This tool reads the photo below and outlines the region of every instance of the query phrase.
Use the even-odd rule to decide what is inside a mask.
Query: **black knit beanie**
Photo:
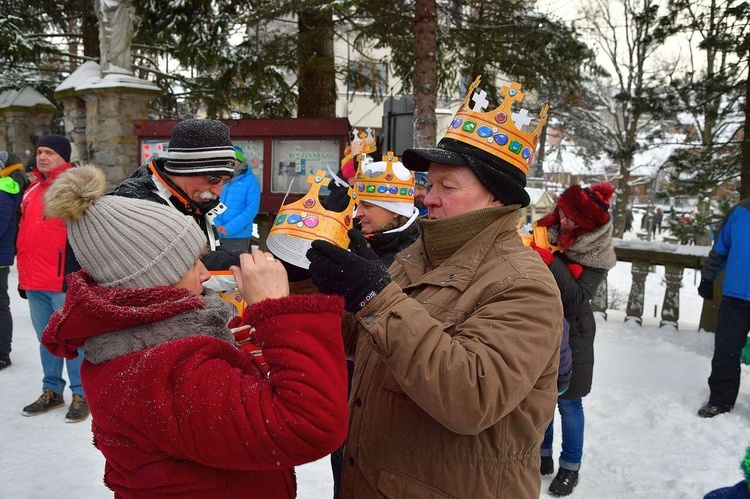
[[[36,147],[46,147],[53,150],[65,160],[65,162],[69,162],[71,155],[71,143],[66,137],[59,135],[53,135],[55,134],[42,137],[38,142]]]

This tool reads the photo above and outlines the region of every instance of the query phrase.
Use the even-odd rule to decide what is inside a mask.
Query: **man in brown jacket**
[[[466,110],[476,81],[438,148],[406,150],[401,161],[412,170],[427,171],[432,187],[425,200],[429,215],[421,221],[421,239],[399,254],[386,272],[358,233],[350,231],[351,252],[318,240],[308,252],[313,282],[321,291],[342,295],[351,314],[344,319],[356,364],[350,399],[350,425],[344,458],[342,497],[360,499],[378,497],[538,498],[541,486],[539,449],[544,432],[554,413],[563,310],[557,286],[546,266],[531,249],[524,247],[516,231],[519,207],[530,203],[524,188],[530,158],[522,146],[536,142],[507,118],[503,124],[495,117],[504,111],[510,119],[512,102],[521,94],[516,87],[504,87],[507,105],[489,113]]]

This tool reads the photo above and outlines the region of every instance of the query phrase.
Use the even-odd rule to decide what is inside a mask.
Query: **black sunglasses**
[[[231,179],[231,177],[217,177],[209,175],[205,175],[205,177],[207,181],[210,185],[217,185],[221,183],[224,184],[228,183]]]

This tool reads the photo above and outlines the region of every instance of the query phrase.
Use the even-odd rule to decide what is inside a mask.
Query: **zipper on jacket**
[[[63,249],[59,247],[58,252],[58,273],[57,271],[58,276],[62,276],[63,262]]]

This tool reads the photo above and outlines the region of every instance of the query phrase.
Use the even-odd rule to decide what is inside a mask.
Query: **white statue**
[[[121,73],[132,74],[131,44],[133,33],[133,19],[135,8],[126,0],[99,0],[96,13],[99,20],[99,33],[101,58],[100,63],[102,74],[113,73]]]

